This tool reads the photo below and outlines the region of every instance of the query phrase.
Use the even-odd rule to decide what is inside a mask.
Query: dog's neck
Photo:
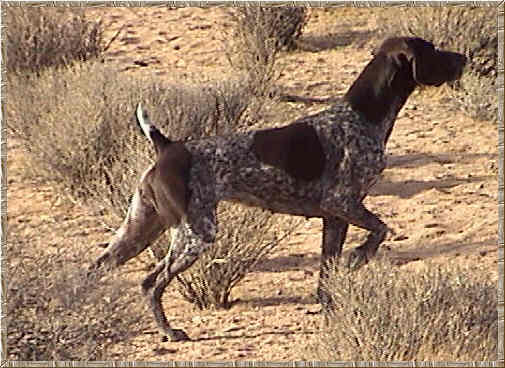
[[[385,145],[393,126],[394,122],[399,112],[417,85],[412,75],[412,67],[405,59],[401,66],[395,65],[392,60],[386,55],[382,53],[373,58],[352,85],[343,98],[350,104],[354,111],[359,113],[371,124],[379,128]]]

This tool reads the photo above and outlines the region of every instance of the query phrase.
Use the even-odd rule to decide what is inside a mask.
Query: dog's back
[[[360,123],[359,117],[343,103],[322,112],[300,119],[284,128],[207,138],[185,142],[184,145],[193,158],[189,181],[190,192],[200,193],[200,185],[212,186],[216,194],[216,200],[229,200],[269,209],[275,212],[308,216],[321,216],[319,205],[324,194],[352,187],[364,192],[369,188],[373,180],[385,167],[383,147],[380,141]],[[283,140],[274,136],[281,130],[299,125],[307,133],[305,142],[287,143],[287,151],[298,150],[300,158],[304,154],[310,159],[294,161],[286,167],[282,159],[282,147],[272,147],[272,152],[267,145],[259,151],[258,136],[261,137],[261,143],[284,144]],[[293,171],[293,164],[298,164],[300,175]],[[349,119],[341,119],[344,113],[349,114]],[[314,147],[314,138],[318,144]]]

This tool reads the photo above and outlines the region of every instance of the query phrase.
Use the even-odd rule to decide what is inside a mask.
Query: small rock
[[[393,241],[398,241],[407,240],[408,238],[408,236],[403,235],[399,235],[395,237],[394,236]]]
[[[172,354],[177,352],[179,350],[175,349],[160,348],[157,348],[153,349],[153,352],[159,355],[168,354]]]
[[[440,225],[436,223],[429,223],[431,224],[427,224],[423,227],[428,228],[432,228],[437,227]]]
[[[141,60],[137,60],[133,62],[136,65],[143,67],[147,67],[149,64],[146,62]]]

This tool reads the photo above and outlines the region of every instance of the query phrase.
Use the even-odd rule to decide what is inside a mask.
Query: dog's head
[[[381,56],[387,58],[395,66],[401,70],[407,70],[417,85],[439,86],[446,82],[454,81],[460,78],[462,74],[467,61],[467,57],[460,53],[436,49],[432,43],[420,38],[414,37],[400,37],[386,39],[382,44],[373,54],[377,57]]]

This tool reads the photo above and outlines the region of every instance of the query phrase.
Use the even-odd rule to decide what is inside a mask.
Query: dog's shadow
[[[381,180],[371,189],[369,195],[372,196],[395,196],[401,198],[410,198],[418,194],[428,190],[435,189],[442,191],[445,189],[450,189],[462,184],[481,182],[485,181],[492,176],[475,176],[477,177],[459,178],[454,177],[432,180],[421,181],[417,180],[411,180],[394,182],[387,180]]]
[[[197,342],[218,340],[247,339],[253,339],[270,335],[282,335],[280,336],[295,335],[299,336],[302,335],[312,335],[318,332],[317,331],[305,330],[307,331],[293,330],[283,330],[281,331],[269,331],[261,333],[255,334],[247,334],[227,335],[223,335],[208,337],[202,337],[192,340],[192,342]]]
[[[376,196],[388,195],[403,198],[410,198],[418,194],[428,190],[435,189],[442,191],[445,189],[450,189],[459,185],[486,181],[495,177],[490,175],[488,176],[469,176],[464,178],[448,176],[444,178],[431,180],[410,180],[393,182],[383,177],[375,186],[371,188],[369,195]],[[497,159],[497,155],[491,154],[483,154],[476,153],[472,154],[459,155],[449,154],[415,154],[400,156],[388,157],[388,168],[410,168],[414,169],[435,162],[442,164],[460,163],[469,163],[476,159],[484,157],[490,159]]]
[[[387,167],[390,168],[416,168],[436,162],[442,164],[467,164],[481,158],[485,158],[489,160],[498,160],[498,154],[482,153],[468,153],[464,154],[446,153],[433,154],[423,153],[410,154],[393,156],[389,156]]]

